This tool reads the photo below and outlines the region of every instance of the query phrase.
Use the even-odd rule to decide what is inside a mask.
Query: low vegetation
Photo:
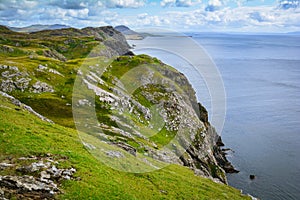
[[[191,100],[191,105],[197,104],[194,92],[186,78],[176,70],[156,59],[145,55],[135,56],[114,56],[126,54],[129,48],[124,38],[111,28],[64,29],[31,33],[16,33],[9,30],[5,27],[0,26],[0,72],[1,90],[15,97],[55,123],[53,124],[41,120],[21,107],[14,104],[5,97],[0,96],[0,163],[15,163],[20,166],[25,164],[17,158],[34,156],[42,157],[48,154],[65,158],[59,165],[64,168],[76,168],[73,180],[62,180],[60,193],[53,197],[59,199],[232,199],[249,199],[237,190],[226,185],[217,183],[210,179],[217,178],[226,180],[224,172],[218,165],[211,154],[206,159],[207,163],[196,162],[191,168],[201,168],[205,165],[208,178],[197,176],[189,168],[176,164],[167,164],[151,158],[148,164],[136,165],[137,159],[144,159],[144,155],[149,154],[169,143],[176,134],[177,122],[177,113],[172,110],[183,109],[170,91],[175,91],[177,96]],[[77,132],[73,116],[72,109],[78,101],[74,102],[73,86],[79,73],[83,74],[80,81],[84,81],[89,73],[95,73],[94,79],[102,79],[94,84],[109,95],[124,91],[117,83],[133,69],[146,65],[152,74],[152,82],[145,79],[146,84],[133,90],[129,97],[118,95],[129,99],[128,104],[133,110],[124,109],[122,113],[110,104],[97,98],[93,102],[88,102],[88,97],[81,94],[75,94],[75,99],[95,105],[97,120],[108,129],[102,129],[106,139],[113,144],[125,144],[136,151],[134,156],[129,153],[124,169],[129,165],[135,165],[137,169],[148,169],[150,165],[166,166],[159,170],[149,173],[130,173],[119,171],[107,166],[108,160],[101,160],[87,147],[93,144],[98,145],[99,140],[93,134]],[[206,130],[209,126],[205,109],[201,107],[199,117],[195,114],[191,118],[199,128],[193,127],[197,133],[192,144],[196,148],[206,142],[205,147],[210,145],[205,138],[210,136]],[[161,107],[168,111],[165,118],[155,112],[150,118],[145,111],[156,109],[155,102],[161,103]],[[8,167],[0,170],[0,175],[21,176],[19,172]],[[114,131],[119,126],[129,133],[134,133],[135,128],[144,136],[125,137],[122,131]],[[173,88],[163,87],[160,81],[174,81]],[[121,125],[115,118],[131,120],[130,126]],[[107,149],[115,151],[122,151],[115,145],[105,144]],[[128,76],[131,82],[135,82],[135,78],[145,78],[141,76]],[[161,122],[167,119],[170,125],[161,127]],[[191,156],[185,153],[183,159],[192,160]],[[169,152],[176,151],[175,144]],[[193,107],[189,106],[190,111],[195,112]],[[134,87],[127,84],[127,88]],[[84,145],[83,141],[90,143]]]

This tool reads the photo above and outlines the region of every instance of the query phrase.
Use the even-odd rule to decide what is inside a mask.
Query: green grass
[[[132,134],[131,128],[124,127],[111,119],[112,115],[125,120],[122,122],[132,122],[144,136],[148,136],[149,140],[140,137],[128,138],[109,130],[102,131],[114,142],[122,141],[136,148],[139,153],[136,157],[112,145],[105,144],[99,140],[100,136],[81,132],[79,136],[75,128],[72,112],[72,96],[80,99],[92,97],[93,91],[73,94],[73,88],[78,68],[84,73],[97,71],[101,74],[107,66],[108,67],[101,78],[105,81],[105,85],[97,84],[104,90],[111,92],[116,78],[120,79],[127,83],[138,82],[139,72],[144,72],[145,66],[153,72],[153,78],[172,81],[176,75],[176,91],[181,94],[183,92],[193,93],[192,87],[184,81],[178,71],[156,59],[146,55],[134,56],[122,56],[114,60],[101,57],[94,57],[106,46],[101,42],[105,40],[104,33],[99,32],[101,38],[96,40],[89,30],[66,29],[57,31],[47,31],[31,34],[14,33],[0,26],[0,64],[18,67],[21,72],[27,73],[33,82],[39,80],[53,86],[55,93],[34,94],[28,90],[24,92],[16,91],[9,93],[41,114],[54,121],[53,125],[42,121],[25,111],[17,109],[4,98],[0,96],[0,162],[8,157],[17,158],[22,156],[41,155],[48,153],[68,157],[68,160],[60,164],[67,167],[74,166],[78,171],[75,176],[81,177],[81,181],[64,181],[62,186],[63,194],[59,195],[57,199],[247,199],[246,197],[242,197],[238,190],[225,185],[221,185],[195,175],[190,169],[177,165],[170,165],[160,170],[150,173],[128,173],[110,168],[106,164],[128,171],[132,170],[145,171],[153,169],[147,162],[140,162],[145,159],[156,166],[164,166],[165,164],[143,155],[147,152],[146,147],[157,149],[169,143],[175,133],[166,130],[163,119],[156,111],[155,103],[148,100],[144,92],[160,94],[155,97],[156,102],[162,100],[167,101],[170,97],[164,87],[160,87],[160,84],[150,84],[138,88],[133,84],[124,86],[131,89],[133,99],[151,110],[153,116],[150,121],[145,120],[142,111],[135,109],[136,113],[140,114],[139,118],[127,110],[120,114],[111,109],[109,104],[101,102],[97,98],[94,102],[98,121],[109,126],[119,127]],[[121,151],[126,156],[121,164],[107,157],[105,153],[99,149],[89,152],[83,147],[80,138],[89,143],[107,150],[114,150]],[[58,53],[67,58],[66,62],[44,56],[44,50]],[[36,70],[40,64],[56,70],[64,76]],[[14,171],[2,170],[0,174],[14,174]],[[220,173],[215,166],[210,166],[213,173]],[[85,110],[80,110],[80,114],[85,115]],[[98,66],[92,70],[89,66]],[[200,134],[196,139],[201,140]],[[89,54],[94,56],[86,58]]]
[[[205,199],[209,200],[214,199],[228,199],[232,200],[239,199],[249,199],[251,198],[241,196],[239,191],[228,186],[215,183],[208,179],[196,176],[187,168],[176,165],[170,165],[160,170],[150,173],[137,174],[121,172],[113,169],[105,165],[100,161],[96,159],[89,153],[85,149],[81,143],[77,133],[74,129],[66,128],[59,125],[44,122],[34,116],[23,110],[17,111],[14,106],[1,96],[0,98],[0,159],[4,159],[9,156],[15,158],[22,156],[35,155],[39,155],[49,153],[68,157],[70,159],[63,165],[76,167],[77,171],[76,176],[82,179],[79,181],[64,181],[62,185],[64,193],[59,195],[57,199]],[[6,172],[0,171],[0,175]]]

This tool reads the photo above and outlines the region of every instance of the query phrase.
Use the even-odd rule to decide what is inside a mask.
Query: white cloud
[[[185,7],[197,4],[200,0],[163,0],[159,3],[166,8],[160,8],[162,12],[152,12],[145,7],[141,9],[125,9],[128,8],[137,8],[145,5],[146,0],[83,0],[79,1],[71,0],[31,1],[27,0],[13,1],[0,0],[0,23],[13,26],[23,26],[30,25],[34,23],[47,24],[61,23],[76,27],[111,25],[113,26],[123,24],[135,28],[142,28],[152,26],[159,26],[183,31],[190,30],[206,31],[215,30],[258,31],[296,31],[300,29],[300,8],[298,6],[285,9],[281,6],[291,2],[299,2],[300,0],[283,0],[274,6],[247,6],[243,5],[233,8],[228,6],[228,0],[209,0],[206,6],[213,6],[209,10],[203,3],[193,9],[190,8],[179,11],[168,11],[171,10],[180,10],[178,9],[167,9],[166,7]],[[238,2],[242,2],[245,0],[234,0]],[[113,9],[115,8],[124,8],[122,9]],[[24,3],[23,5],[18,2]],[[126,10],[126,12],[121,11]]]
[[[206,6],[205,10],[208,11],[212,12],[220,9],[223,4],[221,0],[209,0],[208,3],[207,8]]]
[[[208,3],[208,5],[217,6],[222,6],[222,4],[221,0],[209,0]]]
[[[162,0],[160,3],[161,6],[164,7],[188,7],[193,6],[197,4],[201,3],[201,0]]]
[[[107,0],[105,5],[108,7],[126,8],[136,8],[141,7],[145,5],[145,0],[109,0],[108,2]]]
[[[185,31],[180,28],[185,27],[190,30],[207,31],[220,30],[253,31],[288,31],[299,30],[300,26],[300,10],[287,11],[268,6],[250,7],[245,7],[232,8],[227,8],[216,10],[213,12],[208,12],[202,9],[198,9],[193,11],[177,11],[167,12],[162,16],[146,16],[142,19],[140,19],[140,24],[151,25],[158,24],[167,28],[174,28],[183,31]],[[166,20],[165,21],[161,20],[159,23],[155,20],[158,18]],[[132,26],[136,26],[133,23]]]
[[[144,19],[148,16],[150,15],[147,13],[140,13],[142,14],[138,14],[137,18],[140,19]]]
[[[300,0],[281,0],[279,3],[279,8],[284,9],[298,8],[300,5]]]
[[[71,17],[73,18],[86,19],[88,17],[89,9],[85,8],[85,9],[76,10],[70,9],[68,10],[66,15]]]

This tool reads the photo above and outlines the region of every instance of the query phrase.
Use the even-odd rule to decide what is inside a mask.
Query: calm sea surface
[[[240,35],[189,33],[193,40],[203,47],[211,57],[220,72],[225,86],[227,107],[224,127],[221,133],[224,143],[234,151],[229,153],[229,159],[241,172],[237,174],[228,174],[228,180],[230,185],[243,190],[244,193],[249,193],[263,200],[300,200],[300,36],[290,35]],[[184,38],[168,36],[169,37],[149,37],[141,41],[129,41],[136,46],[135,53],[139,54],[144,53],[157,57],[164,62],[173,66],[186,75],[196,90],[198,99],[211,111],[210,96],[204,80],[194,70],[188,63],[162,48],[143,49],[143,46],[159,44],[169,48],[180,46]],[[181,47],[197,59],[197,51],[190,50],[187,44]],[[250,174],[254,174],[257,178],[252,181],[248,178]]]

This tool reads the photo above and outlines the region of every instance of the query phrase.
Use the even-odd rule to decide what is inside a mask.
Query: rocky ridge
[[[225,152],[220,148],[224,145],[220,137],[208,121],[208,114],[205,108],[201,104],[197,103],[195,92],[184,75],[157,60],[152,63],[149,61],[153,58],[143,55],[132,57],[125,56],[120,57],[109,66],[101,76],[98,71],[103,71],[95,66],[88,66],[89,71],[85,69],[86,73],[79,71],[79,77],[82,83],[81,87],[83,87],[94,92],[99,100],[102,112],[109,113],[105,116],[109,118],[110,122],[101,123],[101,118],[98,118],[100,122],[98,126],[101,136],[106,143],[117,146],[135,156],[136,152],[154,159],[169,163],[174,163],[187,166],[194,170],[196,174],[211,178],[216,181],[227,183],[225,172],[236,172],[225,156]],[[128,63],[128,66],[134,66],[134,63],[151,63],[140,71],[139,66],[130,68],[125,74],[116,75],[112,72],[116,70],[124,63]],[[75,99],[76,105],[82,114],[90,107],[95,106],[90,99]],[[85,131],[88,132],[95,129],[94,125],[90,123],[90,119],[85,117],[80,119],[80,123],[84,123]],[[143,86],[139,87],[139,93],[128,94],[128,85],[132,82]],[[122,80],[131,71],[134,70],[130,77],[130,83]],[[123,155],[122,150],[111,155]],[[154,136],[149,136],[145,133],[153,132]],[[163,124],[157,129],[154,128],[161,123]],[[161,136],[167,139],[162,142]],[[127,144],[130,139],[132,145]],[[152,109],[155,104],[155,110]],[[89,144],[87,140],[85,144]]]

